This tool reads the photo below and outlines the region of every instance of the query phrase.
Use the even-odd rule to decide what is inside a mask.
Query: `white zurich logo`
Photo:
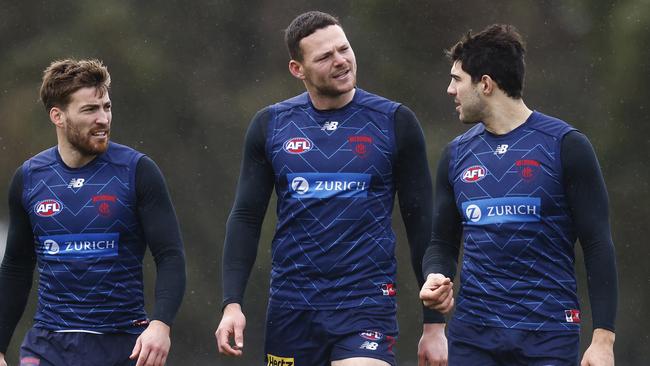
[[[43,245],[48,254],[57,254],[59,251],[59,245],[53,240],[49,239],[44,241]]]
[[[482,215],[481,210],[477,205],[472,204],[468,206],[467,207],[465,211],[467,219],[473,222],[476,222],[480,220]]]
[[[291,184],[291,188],[296,192],[301,195],[306,193],[309,189],[309,184],[307,180],[305,178],[301,177],[296,177],[292,180]]]
[[[339,122],[335,121],[326,121],[321,129],[323,131],[335,131],[338,127]]]
[[[83,187],[85,180],[84,178],[73,178],[68,185],[68,188],[79,188]]]

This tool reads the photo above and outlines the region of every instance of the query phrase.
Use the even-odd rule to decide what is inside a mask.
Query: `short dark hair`
[[[460,61],[462,69],[470,75],[473,83],[478,83],[483,75],[489,75],[508,96],[517,99],[522,98],[525,70],[525,47],[522,37],[513,25],[494,24],[487,27],[480,32],[473,35],[470,31],[458,42],[445,53],[452,62]]]
[[[100,60],[95,59],[85,60],[66,59],[52,62],[43,72],[42,84],[40,90],[40,98],[48,112],[53,107],[65,109],[69,103],[71,94],[82,88],[89,87],[94,87],[102,96],[109,91],[111,82],[110,74],[107,69]]]
[[[318,30],[333,25],[341,26],[339,20],[332,15],[318,11],[309,11],[296,17],[285,30],[285,42],[291,59],[302,61],[303,56],[299,44],[301,40]]]

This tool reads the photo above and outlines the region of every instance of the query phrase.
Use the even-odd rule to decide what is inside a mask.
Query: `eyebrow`
[[[111,101],[106,101],[108,102],[100,103],[90,103],[84,104],[79,108],[80,110],[89,109],[95,109],[109,105],[113,105]]]

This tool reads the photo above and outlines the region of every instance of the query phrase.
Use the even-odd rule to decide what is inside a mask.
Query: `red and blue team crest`
[[[581,322],[580,317],[580,311],[576,309],[568,309],[570,310],[565,310],[565,318],[566,322],[571,323],[579,323]]]
[[[116,200],[116,196],[112,195],[108,195],[104,194],[105,195],[101,195],[93,196],[92,199],[93,202],[96,206],[100,215],[106,217],[111,215],[111,206]]]
[[[310,151],[313,147],[313,142],[309,139],[305,137],[295,137],[285,141],[283,145],[283,149],[288,153],[293,154],[301,154]]]
[[[474,165],[464,170],[461,177],[461,180],[466,183],[472,183],[477,182],[484,179],[487,174],[487,170],[484,166],[480,165]]]
[[[385,296],[396,296],[397,292],[395,285],[392,283],[387,283],[381,285],[382,294]]]
[[[365,158],[369,154],[370,150],[370,146],[372,143],[372,137],[368,136],[360,135],[356,135],[352,136],[349,136],[348,139],[351,146],[351,150],[360,157]]]
[[[539,161],[526,159],[524,160],[517,160],[516,165],[518,168],[521,176],[523,180],[528,182],[534,180],[538,174],[540,169],[540,165]]]
[[[371,331],[367,330],[365,331],[360,333],[359,335],[366,340],[375,341],[381,340],[384,336],[383,333],[376,331]]]
[[[53,199],[47,199],[38,202],[34,207],[34,210],[37,215],[43,217],[49,217],[57,215],[61,212],[63,206],[61,202],[57,200]]]

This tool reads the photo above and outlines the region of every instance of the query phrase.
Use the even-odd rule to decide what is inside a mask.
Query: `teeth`
[[[343,72],[334,76],[336,78],[342,77],[342,76],[346,75],[349,71],[350,70],[347,70]]]

